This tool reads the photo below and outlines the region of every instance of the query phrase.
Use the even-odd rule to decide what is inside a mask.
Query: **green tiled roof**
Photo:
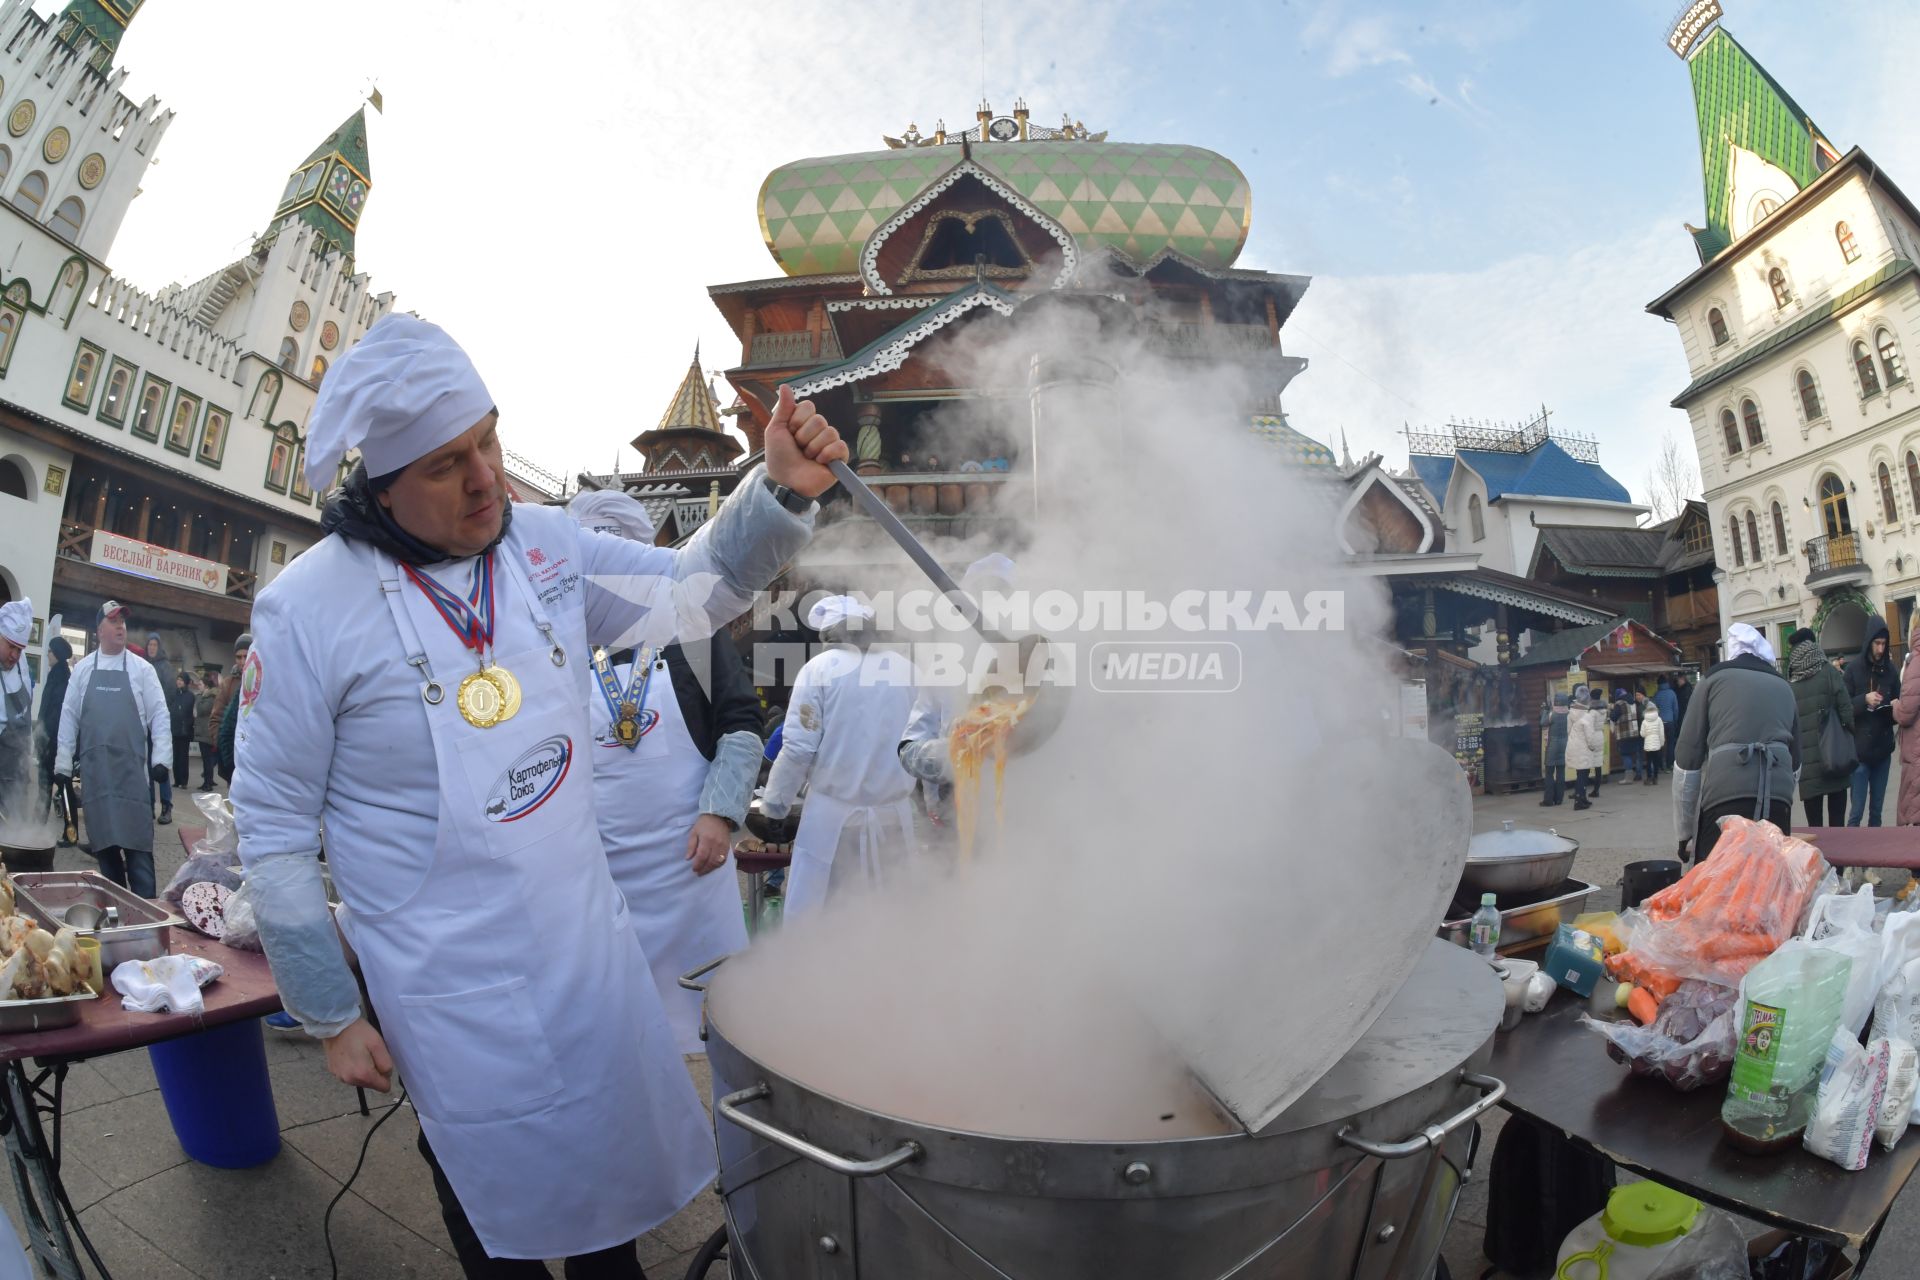
[[[1140,262],[1169,247],[1215,269],[1229,266],[1239,254],[1250,226],[1251,196],[1247,179],[1230,160],[1202,148],[1172,144],[1017,142],[962,146],[949,144],[800,160],[774,169],[760,188],[760,216],[765,243],[784,271],[793,276],[853,272],[865,239],[921,192],[968,157],[1085,245],[1113,247]]]
[[[1684,408],[1689,400],[1701,392],[1724,382],[1762,358],[1782,349],[1814,329],[1849,309],[1895,279],[1916,271],[1915,263],[1897,257],[1867,279],[1810,310],[1792,323],[1743,351],[1740,355],[1703,373],[1687,386],[1671,403],[1674,408]]]
[[[1329,448],[1291,427],[1284,416],[1256,415],[1250,418],[1250,429],[1264,440],[1281,450],[1287,461],[1300,466],[1334,468],[1335,457]]]
[[[350,255],[354,250],[355,229],[370,191],[371,176],[364,106],[353,113],[303,160],[293,173],[276,216],[277,221],[296,219],[318,229],[329,241]]]
[[[96,70],[104,72],[116,53],[118,44],[143,0],[71,0],[55,21],[58,38],[72,45],[84,37],[97,42],[98,46],[91,61]]]
[[[1726,30],[1717,26],[1688,60],[1696,104],[1703,163],[1707,227],[1693,233],[1702,262],[1708,261],[1731,244],[1732,200],[1730,144],[1754,153],[1788,174],[1803,189],[1821,170],[1814,138],[1819,132],[1805,112]]]

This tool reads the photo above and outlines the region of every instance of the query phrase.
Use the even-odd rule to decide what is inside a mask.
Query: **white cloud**
[[[146,289],[195,280],[233,259],[266,224],[288,172],[355,107],[369,77],[379,77],[387,114],[369,118],[374,189],[358,240],[358,263],[400,302],[445,325],[472,351],[503,411],[507,444],[553,469],[606,468],[632,437],[657,422],[699,339],[711,367],[737,363],[740,347],[705,294],[710,284],[778,275],[757,226],[757,189],[770,168],[800,157],[876,149],[909,121],[965,126],[982,91],[978,28],[932,0],[878,6],[792,0],[777,6],[728,0],[681,6],[465,6],[449,0],[340,0],[319,29],[304,10],[243,0],[196,0],[191,12],[155,4],[136,19],[120,49],[130,97],[153,95],[178,112],[108,260],[112,269]],[[986,24],[987,96],[1002,110],[1021,92],[1044,123],[1066,111],[1104,129],[1124,110],[1128,85],[1110,73],[1117,17],[1110,8],[1072,0]]]
[[[1337,78],[1363,69],[1390,64],[1412,64],[1413,58],[1395,42],[1391,23],[1383,16],[1375,15],[1354,20],[1343,25],[1333,32],[1327,43],[1326,75]]]
[[[1313,438],[1336,444],[1344,428],[1355,453],[1377,450],[1396,468],[1406,461],[1403,425],[1440,427],[1451,419],[1521,420],[1548,406],[1555,427],[1599,438],[1603,466],[1638,496],[1645,497],[1647,468],[1668,431],[1688,439],[1685,416],[1667,403],[1688,381],[1685,363],[1673,327],[1644,312],[1645,303],[1685,274],[1689,255],[1676,217],[1615,239],[1555,255],[1529,254],[1473,270],[1384,277],[1317,277],[1281,336],[1288,351],[1312,362],[1287,392],[1286,407],[1292,424]]]

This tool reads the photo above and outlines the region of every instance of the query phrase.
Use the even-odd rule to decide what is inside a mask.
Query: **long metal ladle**
[[[963,590],[885,502],[846,463],[837,460],[828,464],[831,472],[862,511],[875,521],[899,546],[961,614],[969,626],[990,644],[1014,647],[1022,677],[1034,669],[1037,658],[1045,668],[1050,640],[1039,632],[1008,638],[986,624],[982,607]],[[1056,682],[1044,686],[1034,685],[1023,689],[1034,701],[1010,737],[1007,749],[1016,753],[1031,750],[1053,733],[1064,715],[1068,684]]]

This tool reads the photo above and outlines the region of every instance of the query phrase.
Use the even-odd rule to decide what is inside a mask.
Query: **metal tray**
[[[99,998],[92,990],[83,988],[81,992],[67,996],[30,1000],[0,1001],[0,1033],[27,1032],[61,1028],[78,1024],[83,1004]]]
[[[1502,926],[1498,950],[1504,953],[1524,948],[1552,935],[1560,924],[1569,923],[1585,910],[1590,895],[1598,890],[1599,886],[1573,878],[1561,882],[1556,891],[1537,901],[1501,909]],[[1444,920],[1437,933],[1441,939],[1462,947],[1468,947],[1471,913]]]
[[[148,901],[95,872],[80,871],[32,872],[13,874],[18,910],[52,932],[63,926],[65,909],[81,901],[102,908],[117,907],[123,923],[112,929],[76,930],[78,936],[95,938],[100,942],[103,979],[123,961],[155,959],[169,951],[172,926],[185,926],[185,920],[160,903]]]

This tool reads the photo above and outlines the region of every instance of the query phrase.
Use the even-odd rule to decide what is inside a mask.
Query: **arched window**
[[[1920,512],[1920,455],[1910,450],[1906,456],[1906,470],[1909,483],[1910,495],[1916,512]]]
[[[1844,484],[1831,472],[1822,477],[1819,486],[1820,506],[1824,531],[1828,537],[1838,537],[1850,533],[1852,529]]]
[[[12,156],[9,148],[0,145],[0,179],[4,179],[10,170]]]
[[[1476,494],[1470,496],[1468,506],[1472,537],[1475,542],[1483,541],[1485,537],[1485,531],[1483,510],[1480,497]]]
[[[1839,221],[1835,227],[1835,236],[1845,263],[1854,263],[1861,255],[1854,235],[1847,221]]]
[[[1751,557],[1755,564],[1762,563],[1763,557],[1758,532],[1758,527],[1755,513],[1750,510],[1745,514],[1745,525],[1749,543]]]
[[[1808,422],[1816,421],[1825,415],[1814,378],[1810,371],[1803,368],[1796,373],[1796,383],[1804,416]]]
[[[1857,340],[1852,344],[1852,355],[1862,396],[1870,396],[1879,392],[1881,388],[1872,357],[1865,342]]]
[[[292,337],[283,338],[279,353],[279,363],[284,370],[292,371],[298,358],[298,345]]]
[[[1789,545],[1786,531],[1784,511],[1780,503],[1776,501],[1771,504],[1772,525],[1776,548],[1776,554],[1783,555],[1787,553]]]
[[[1877,466],[1877,474],[1883,518],[1888,523],[1896,523],[1899,517],[1895,497],[1890,468],[1884,460]]]
[[[1882,327],[1875,330],[1874,339],[1886,387],[1897,386],[1904,381],[1904,368],[1898,348],[1890,329]]]
[[[11,201],[15,207],[37,219],[47,193],[47,182],[44,174],[37,170],[25,176]]]
[[[133,371],[129,366],[116,363],[112,369],[100,407],[99,415],[102,420],[118,425],[124,423],[127,410],[127,399]]]
[[[78,241],[85,211],[82,201],[77,197],[69,196],[57,207],[49,223],[52,229],[69,241]]]
[[[1751,447],[1757,447],[1765,441],[1759,413],[1755,401],[1749,398],[1742,401],[1741,414],[1746,434],[1746,443]]]
[[[1791,300],[1791,296],[1783,270],[1778,267],[1773,267],[1768,274],[1768,282],[1777,308],[1784,308]]]
[[[1722,411],[1721,424],[1727,451],[1730,456],[1737,456],[1742,452],[1742,446],[1737,422],[1731,409]]]
[[[1738,518],[1730,514],[1728,518],[1735,567],[1745,567],[1745,556]]]
[[[328,363],[324,357],[316,356],[313,362],[309,380],[318,385],[324,377],[328,368]]]
[[[1756,206],[1757,218],[1763,219],[1769,216],[1779,208],[1780,204],[1779,200],[1770,195],[1765,195],[1758,200]]]
[[[0,459],[0,494],[30,501],[31,492],[26,472],[20,464],[13,459]]]
[[[289,422],[276,429],[274,440],[270,449],[269,464],[265,479],[265,486],[283,494],[288,491],[297,443],[296,432]]]
[[[1717,306],[1709,310],[1707,317],[1712,341],[1715,346],[1725,345],[1730,339],[1730,334],[1723,313]]]

